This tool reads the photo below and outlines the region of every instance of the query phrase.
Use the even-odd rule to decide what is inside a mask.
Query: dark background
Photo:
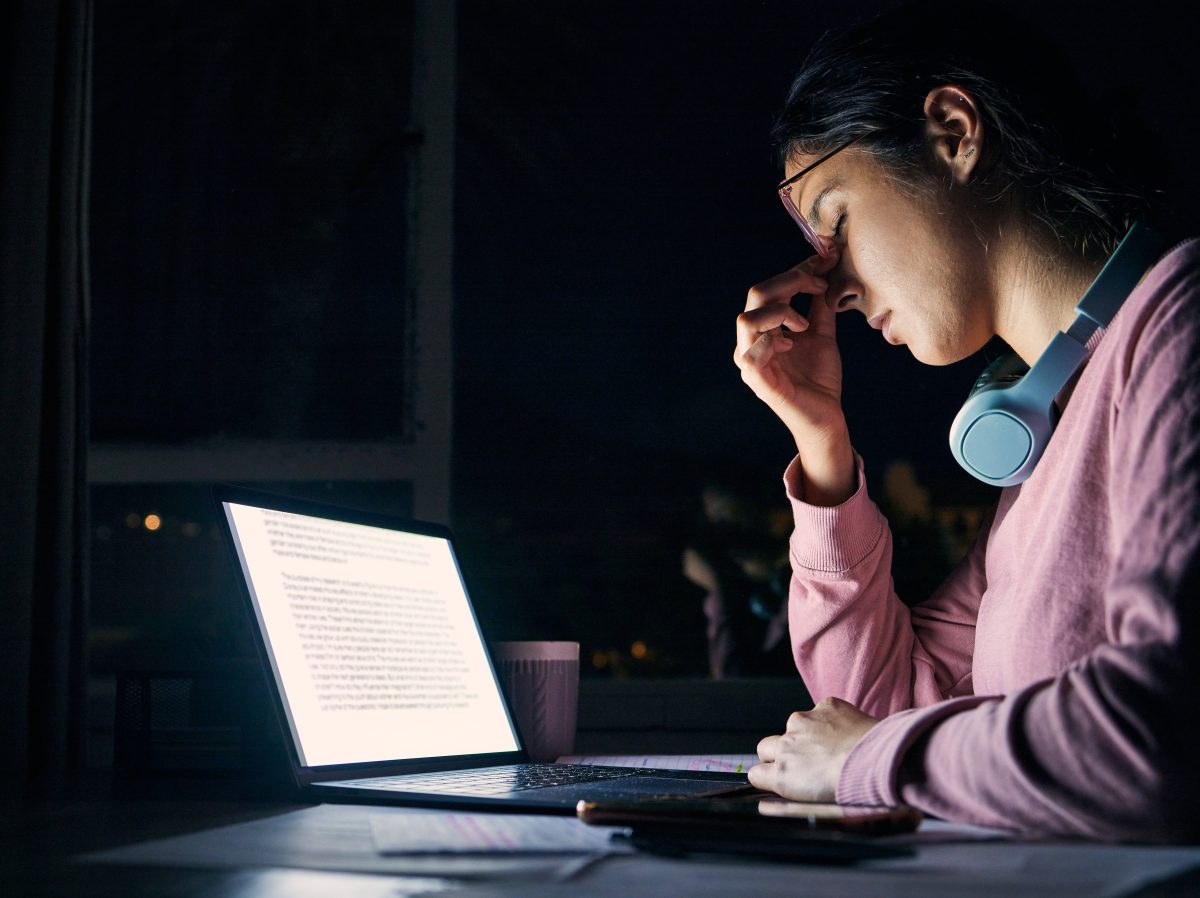
[[[700,517],[699,489],[713,475],[764,491],[785,511],[780,476],[792,453],[786,432],[741,383],[731,359],[734,321],[750,286],[808,254],[772,189],[779,177],[765,137],[795,68],[822,29],[894,3],[461,1],[458,8],[458,93],[455,180],[453,517],[483,623],[496,638],[577,638],[588,674],[702,675],[706,670],[701,593],[680,574],[680,556]],[[406,3],[143,3],[97,0],[93,226],[93,437],[183,443],[203,436],[387,438],[396,435],[385,402],[405,389],[388,359],[406,324],[390,318],[405,238],[404,203]],[[238,656],[247,651],[241,617],[196,484],[94,488],[93,659],[101,674],[142,659]],[[1197,136],[1191,37],[1167,4],[1125,6],[1021,1],[1008,6],[1033,18],[1058,42],[1093,94],[1139,113],[1172,204],[1166,222],[1183,235],[1199,190],[1184,155]],[[846,410],[874,492],[888,464],[905,459],[939,510],[979,509],[993,497],[954,466],[945,442],[948,425],[983,361],[929,369],[886,343],[857,316],[841,316]],[[395,507],[405,502],[404,486],[372,484],[342,494]],[[906,570],[898,559],[897,586],[921,590],[941,561]],[[151,508],[168,524],[155,533],[127,523],[129,514]]]
[[[771,188],[779,176],[766,143],[767,128],[808,45],[824,28],[895,3],[660,3],[464,3],[460,9],[459,139],[456,193],[456,514],[458,526],[490,545],[512,547],[516,582],[500,594],[530,613],[497,621],[515,634],[541,618],[540,632],[620,647],[648,632],[662,645],[678,632],[697,634],[696,591],[676,576],[679,537],[697,513],[697,481],[736,460],[747,476],[774,487],[792,452],[786,432],[742,384],[731,360],[734,321],[750,285],[799,261],[807,250]],[[903,348],[889,348],[858,314],[839,317],[847,415],[876,493],[888,463],[908,459],[938,506],[987,504],[993,494],[957,469],[945,444],[949,423],[983,363],[977,358],[941,370],[921,365]],[[1055,36],[1094,96],[1130,106],[1153,130],[1138,139],[1166,143],[1153,157],[1176,200],[1196,196],[1196,182],[1181,160],[1198,124],[1181,85],[1195,83],[1186,44],[1165,5],[1140,6],[1138,17],[1113,4],[1011,3]],[[567,558],[578,577],[531,582],[532,559]],[[499,589],[504,564],[493,556],[487,586]],[[921,571],[899,570],[897,580],[921,581]],[[638,559],[634,572],[618,573],[630,557]],[[538,439],[512,438],[532,428]],[[1172,219],[1183,233],[1186,212]]]

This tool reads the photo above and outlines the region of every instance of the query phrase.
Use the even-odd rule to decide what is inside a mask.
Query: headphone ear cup
[[[1033,436],[1017,409],[1008,407],[1003,389],[998,385],[993,385],[993,389],[981,391],[968,400],[956,418],[951,431],[951,448],[959,462],[971,473],[988,483],[1007,485],[1006,481],[1020,470],[1028,459],[1034,443]]]
[[[1028,475],[1025,469],[1032,453],[1048,439],[1051,422],[1031,421],[1031,412],[1016,389],[1029,369],[1016,353],[1009,353],[992,362],[978,378],[967,400],[953,422],[950,433],[951,452],[962,466],[979,479],[994,485],[1005,486],[1020,482]]]

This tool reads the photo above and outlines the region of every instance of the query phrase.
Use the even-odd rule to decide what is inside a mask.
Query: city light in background
[[[176,518],[167,517],[155,512],[150,512],[144,515],[131,510],[122,520],[127,530],[136,530],[143,529],[150,533],[165,533],[178,531],[181,535],[189,539],[199,537],[203,530],[202,526],[195,521],[186,521],[179,523]],[[114,528],[108,524],[102,523],[95,528],[96,539],[107,541],[114,536]]]

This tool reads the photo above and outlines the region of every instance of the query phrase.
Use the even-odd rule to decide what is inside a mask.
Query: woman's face
[[[970,217],[966,190],[957,186],[921,192],[891,179],[872,156],[853,146],[824,163],[800,181],[792,193],[802,214],[808,216],[815,201],[819,217],[816,232],[834,245],[832,267],[824,274],[830,285],[826,299],[841,311],[856,309],[894,345],[905,344],[919,361],[939,366],[960,360],[981,348],[994,333],[988,258]],[[817,158],[800,156],[788,163],[786,177]]]

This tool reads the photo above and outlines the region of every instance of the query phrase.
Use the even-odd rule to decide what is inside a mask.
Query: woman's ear
[[[967,184],[982,154],[983,140],[983,123],[974,99],[963,89],[953,85],[944,85],[931,90],[925,99],[924,108],[926,123],[926,133],[934,158],[956,184]]]

